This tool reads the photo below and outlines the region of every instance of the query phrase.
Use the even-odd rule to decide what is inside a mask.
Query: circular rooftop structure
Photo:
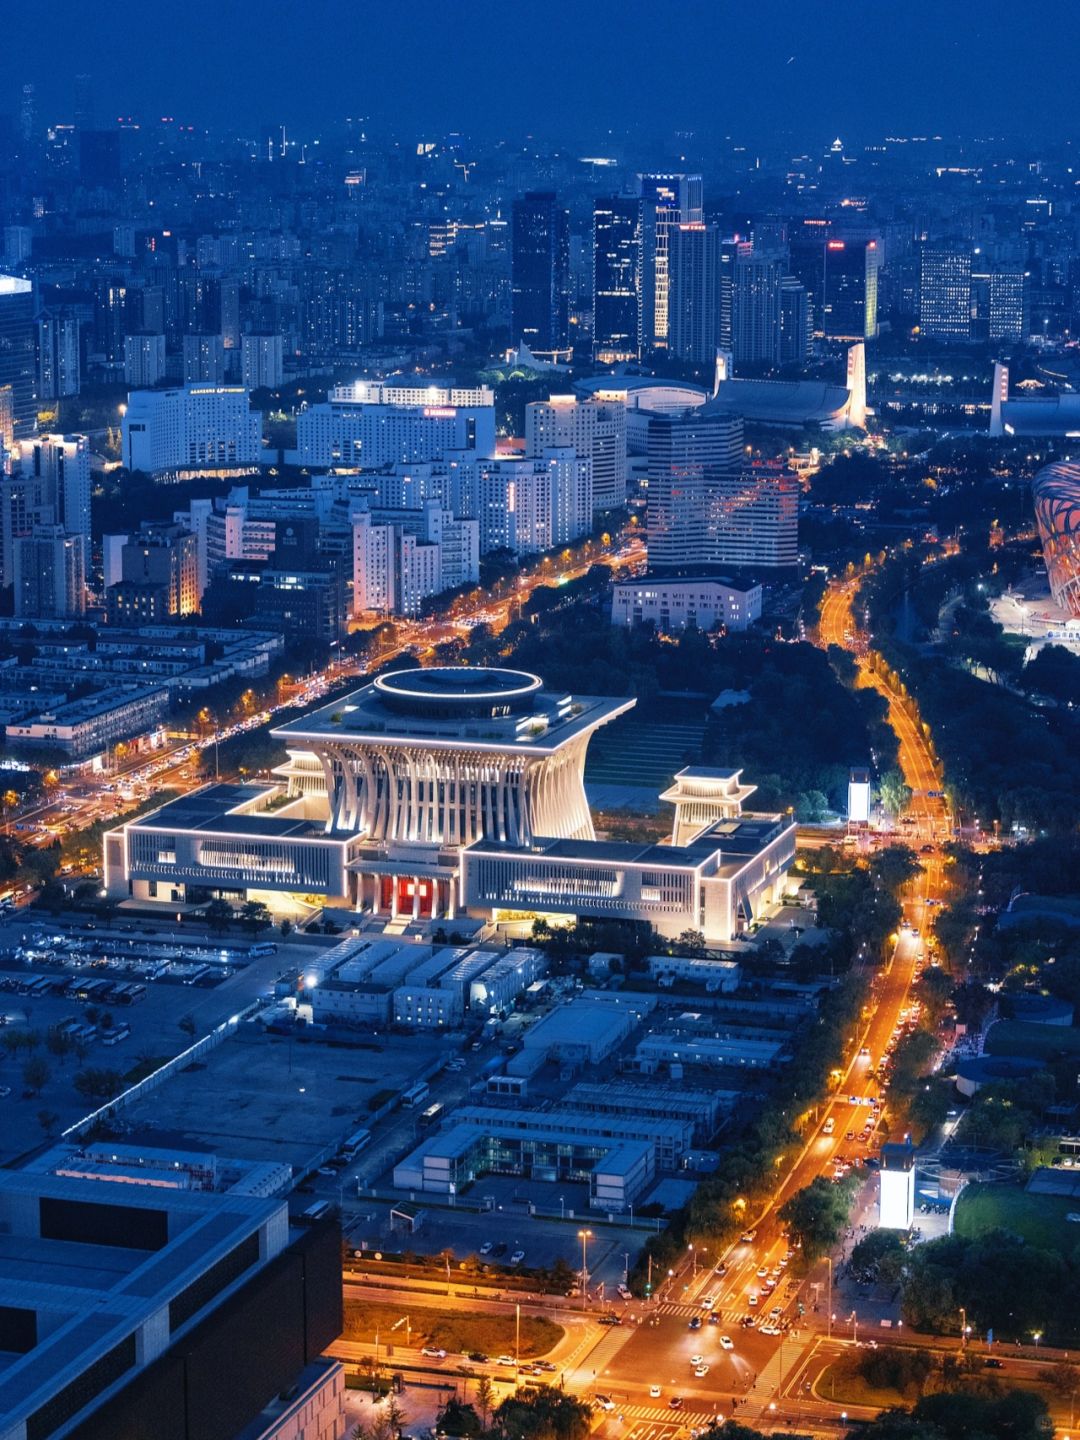
[[[494,718],[531,712],[535,698],[542,687],[542,681],[536,675],[512,669],[453,666],[409,669],[377,677],[373,683],[382,701],[397,713],[429,716]]]

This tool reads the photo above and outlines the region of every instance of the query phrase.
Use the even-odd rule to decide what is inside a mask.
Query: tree
[[[902,772],[896,769],[891,769],[881,776],[879,791],[882,804],[886,811],[895,818],[906,809],[912,798],[912,791],[904,779]]]
[[[46,1135],[51,1135],[59,1122],[59,1116],[53,1111],[46,1109],[40,1109],[37,1114],[38,1123]]]
[[[253,934],[267,927],[271,922],[271,914],[265,902],[251,900],[245,903],[242,907],[240,914],[242,924]]]
[[[293,921],[287,917],[283,917],[279,926],[279,931],[282,937],[286,938],[293,932],[294,926]]]
[[[493,1429],[506,1440],[587,1440],[590,1430],[591,1411],[587,1405],[577,1397],[548,1386],[542,1386],[533,1391],[517,1393],[504,1400],[495,1412]]]
[[[853,1187],[850,1177],[838,1184],[818,1176],[810,1184],[794,1194],[778,1211],[779,1218],[789,1225],[792,1237],[801,1241],[805,1259],[810,1262],[833,1249],[847,1223]]]
[[[209,928],[216,933],[222,933],[228,928],[234,917],[233,909],[230,903],[219,897],[210,901],[203,912],[203,916]]]
[[[483,1419],[484,1429],[488,1426],[495,1399],[495,1391],[493,1382],[488,1374],[482,1374],[478,1381],[476,1391],[476,1401],[480,1408],[480,1412]]]
[[[44,1058],[39,1056],[32,1056],[25,1061],[22,1071],[23,1082],[25,1087],[32,1095],[37,1096],[48,1082],[51,1074],[50,1068]]]
[[[118,1072],[108,1069],[91,1067],[77,1072],[72,1083],[77,1093],[84,1099],[106,1101],[112,1098],[123,1088],[123,1078]]]
[[[437,1429],[444,1434],[457,1437],[471,1437],[479,1435],[482,1428],[479,1415],[473,1405],[461,1402],[454,1397],[449,1397],[437,1413]]]

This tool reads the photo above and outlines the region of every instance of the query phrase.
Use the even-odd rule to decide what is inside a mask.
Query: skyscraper
[[[752,253],[737,256],[735,265],[733,307],[733,352],[736,365],[776,366],[779,362],[780,344],[780,292],[784,269],[782,259],[773,255]]]
[[[966,246],[928,246],[923,249],[920,262],[920,288],[919,319],[920,331],[927,338],[946,340],[968,340],[971,331],[971,255]]]
[[[873,339],[877,333],[877,288],[880,248],[876,239],[864,240],[848,240],[833,238],[826,241],[824,247],[822,332],[826,338],[854,340]]]
[[[642,328],[643,350],[666,348],[668,343],[669,269],[669,240],[672,227],[682,223],[697,223],[703,220],[702,176],[682,174],[644,174],[639,176],[640,192],[643,203],[642,226]]]
[[[37,528],[33,534],[16,539],[13,549],[13,599],[15,616],[31,618],[59,618],[76,617],[85,613],[85,571],[86,549],[81,536],[66,533],[62,524]]]
[[[40,400],[52,400],[78,394],[80,387],[80,352],[79,321],[75,315],[60,313],[45,313],[37,322],[37,389]]]
[[[810,298],[805,286],[794,276],[789,275],[782,278],[780,292],[780,337],[779,362],[781,366],[804,366],[809,359],[811,350],[812,324]]]
[[[716,227],[699,222],[690,222],[671,227],[669,234],[669,305],[668,347],[678,358],[701,364],[711,364],[715,357],[719,337],[720,299],[718,291],[719,277],[719,233]]]
[[[568,314],[569,280],[569,217],[553,192],[530,192],[514,201],[512,253],[512,328],[514,342],[523,342],[535,353],[546,357],[567,356],[570,352]]]
[[[38,436],[27,454],[27,447],[23,446],[23,468],[42,481],[42,494],[46,503],[51,506],[54,520],[69,535],[82,536],[88,559],[91,533],[91,479],[89,438],[80,434],[47,434]]]
[[[595,360],[608,363],[640,358],[641,328],[642,203],[639,198],[617,196],[596,199],[593,214],[593,351]]]
[[[36,392],[36,336],[33,283],[23,278],[0,274],[0,387],[10,386],[14,440],[29,438],[36,428],[37,399]]]
[[[1029,274],[1020,268],[999,269],[991,268],[972,274],[972,339],[993,341],[1008,340],[1019,341],[1025,339],[1030,331],[1029,298]]]
[[[708,564],[712,552],[708,515],[722,478],[737,478],[743,461],[743,425],[741,417],[712,412],[705,405],[698,411],[650,417],[647,436],[648,480],[647,532],[649,568]]]

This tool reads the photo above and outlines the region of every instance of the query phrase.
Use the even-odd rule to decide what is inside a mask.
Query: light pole
[[[833,1269],[833,1261],[831,1255],[826,1257],[828,1265],[829,1280],[828,1281],[828,1303],[827,1307],[828,1323],[828,1334],[827,1338],[831,1339],[831,1332],[833,1316],[832,1309]]]
[[[857,1312],[853,1309],[851,1316],[852,1324],[852,1337],[853,1343],[857,1343]]]
[[[515,1303],[515,1363],[519,1362],[520,1340],[520,1302]]]
[[[588,1282],[587,1259],[587,1241],[592,1238],[593,1232],[588,1229],[582,1229],[577,1233],[582,1243],[582,1268],[581,1272],[582,1294],[582,1311],[587,1307],[587,1290]]]
[[[961,1324],[960,1345],[961,1354],[966,1346],[967,1331],[966,1308],[963,1306],[960,1307]]]

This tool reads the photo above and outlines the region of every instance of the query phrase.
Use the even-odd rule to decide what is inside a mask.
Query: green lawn
[[[446,1349],[449,1354],[463,1356],[474,1350],[492,1356],[515,1351],[515,1316],[463,1311],[443,1308],[425,1309],[413,1302],[407,1311],[411,1328],[408,1332],[413,1348],[428,1345]],[[378,1330],[380,1344],[406,1344],[407,1330],[403,1323],[395,1330],[390,1329],[404,1317],[401,1307],[346,1299],[343,1339],[373,1343]],[[519,1355],[523,1358],[544,1356],[564,1335],[563,1329],[545,1317],[521,1315]]]
[[[859,1358],[854,1355],[842,1357],[829,1366],[822,1374],[813,1388],[818,1399],[844,1404],[874,1407],[881,1409],[912,1404],[912,1399],[891,1388],[879,1389],[871,1385],[859,1372]]]
[[[991,1026],[987,1036],[987,1052],[993,1055],[1051,1058],[1061,1055],[1069,1056],[1080,1055],[1080,1028],[1054,1025],[1045,1025],[1019,1021],[1000,1021]]]
[[[1068,1255],[1080,1244],[1080,1225],[1065,1220],[1066,1213],[1080,1213],[1080,1201],[1069,1197],[1029,1193],[1016,1186],[997,1183],[972,1183],[964,1190],[957,1204],[955,1218],[955,1231],[963,1236],[976,1237],[994,1229],[1005,1229],[1021,1237],[1029,1244]]]

